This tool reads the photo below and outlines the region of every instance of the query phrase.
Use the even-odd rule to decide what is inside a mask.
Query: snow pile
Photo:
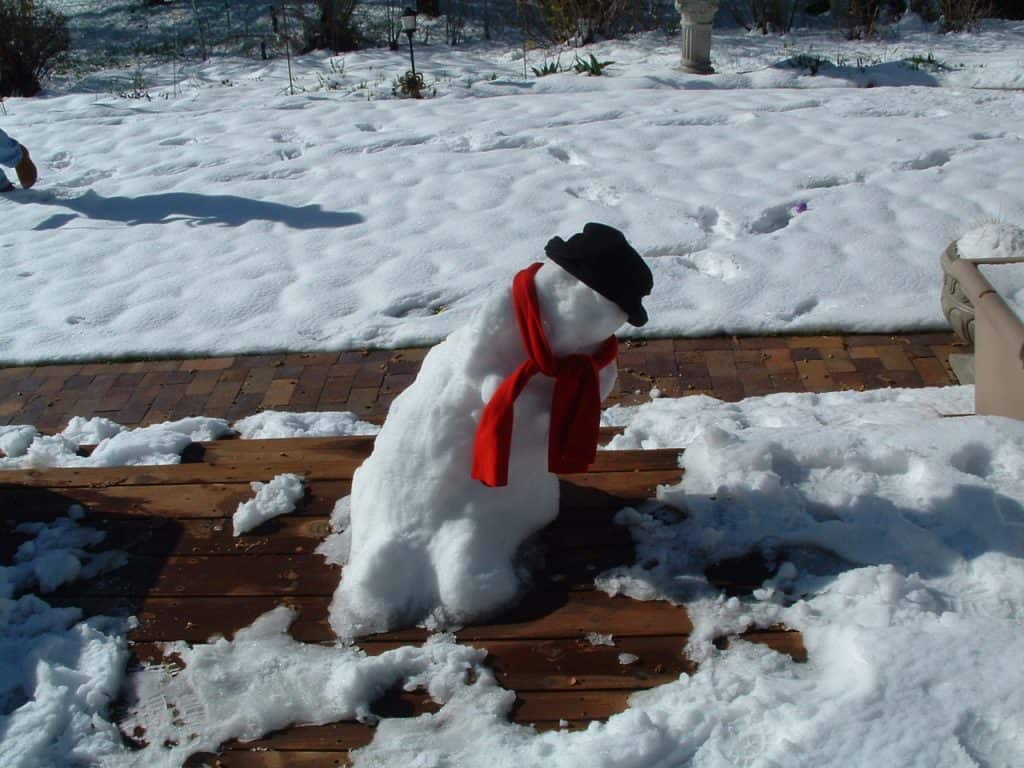
[[[290,473],[277,475],[269,483],[253,482],[249,485],[256,494],[253,499],[240,503],[232,518],[234,536],[239,536],[278,516],[291,513],[305,494],[305,486],[302,476]]]
[[[359,420],[352,412],[313,412],[299,413],[275,411],[264,411],[234,422],[232,428],[244,439],[257,439],[373,435],[379,433],[379,426]]]
[[[499,385],[525,361],[526,354],[514,313],[510,274],[471,321],[429,352],[414,383],[395,400],[370,456],[354,475],[351,499],[350,551],[344,575],[331,606],[331,625],[345,639],[414,623],[446,627],[484,618],[512,604],[523,586],[514,561],[520,544],[554,518],[558,511],[558,479],[548,471],[548,435],[554,379],[534,375],[516,401],[507,487],[488,487],[471,477],[474,443],[481,412]],[[551,350],[557,356],[580,352],[590,354],[627,319],[624,311],[556,265],[548,262],[535,276],[536,291]],[[614,384],[614,364],[601,370],[603,396]]]
[[[957,241],[957,249],[961,257],[967,259],[1014,259],[1018,261],[1001,264],[989,264],[979,265],[978,269],[1019,318],[1024,320],[1024,262],[1024,229],[1004,223],[991,222],[969,232]]]
[[[685,454],[686,480],[643,509],[621,513],[638,543],[638,565],[603,575],[598,583],[609,591],[685,602],[697,627],[687,652],[702,663],[695,675],[631,696],[629,710],[579,733],[533,733],[488,727],[486,718],[459,723],[474,736],[452,744],[454,728],[429,731],[426,721],[395,721],[355,758],[357,766],[384,766],[441,742],[447,747],[444,765],[471,766],[485,753],[492,765],[561,764],[734,766],[909,765],[1018,765],[1024,752],[1019,720],[1024,701],[1018,675],[1007,674],[1006,661],[1024,654],[1020,623],[1024,608],[1024,425],[1006,420],[971,417],[902,424],[708,430]],[[741,554],[760,548],[783,563],[774,579],[748,597],[728,598],[707,582],[703,568],[722,558]],[[713,637],[780,622],[802,631],[810,660],[801,665],[763,646],[736,641],[720,652],[709,642]]]
[[[1024,257],[1024,230],[1017,226],[1000,222],[989,222],[968,232],[957,240],[957,250],[961,258],[973,260],[997,258],[1002,259]]]
[[[105,532],[77,525],[75,521],[84,515],[80,507],[73,506],[70,511],[71,516],[48,523],[23,523],[15,527],[15,534],[31,534],[33,538],[22,543],[17,549],[11,566],[2,567],[5,573],[4,580],[12,590],[25,591],[37,586],[41,593],[51,593],[64,584],[80,579],[87,580],[99,574],[119,567],[126,562],[124,554],[116,551],[92,552],[87,550],[105,540]]]
[[[612,406],[602,413],[602,425],[625,427],[624,431],[611,439],[605,447],[609,450],[684,448],[711,427],[734,431],[755,428],[813,428],[819,426],[854,426],[864,424],[911,424],[944,416],[969,414],[974,412],[974,389],[970,386],[955,387],[832,392],[824,393],[780,393],[733,402],[722,401],[703,395],[680,398],[659,398],[637,406]]]
[[[126,638],[129,622],[98,616],[82,622],[78,608],[53,608],[31,591],[49,592],[68,581],[91,577],[123,562],[114,552],[94,555],[85,549],[100,542],[104,534],[64,518],[50,524],[24,524],[16,530],[34,535],[19,547],[12,566],[0,566],[0,763],[7,768],[33,768],[81,764],[95,765],[106,757],[122,752],[120,733],[108,720],[107,709],[117,695],[128,655]]]
[[[330,517],[331,532],[317,548],[314,552],[324,557],[327,563],[342,566],[347,564],[351,548],[351,496],[346,496],[336,501]]]
[[[233,640],[220,639],[204,645],[167,644],[165,652],[179,656],[185,668],[173,673],[164,668],[150,668],[133,677],[130,683],[129,714],[122,726],[128,729],[143,728],[148,747],[137,755],[135,765],[157,768],[177,768],[191,753],[216,750],[221,743],[234,738],[251,740],[294,723],[317,725],[345,719],[377,723],[369,705],[394,686],[407,690],[422,689],[443,706],[439,712],[426,718],[438,726],[460,721],[468,711],[498,728],[515,701],[514,693],[499,688],[490,670],[482,666],[486,651],[456,645],[450,635],[434,635],[421,647],[404,646],[370,658],[355,647],[301,644],[287,634],[295,613],[281,606],[257,619],[251,626],[238,632]],[[378,735],[388,731],[386,724],[380,724]]]
[[[683,688],[692,696],[711,694],[718,702],[704,713],[712,719],[747,710],[732,726],[728,755],[756,740],[767,763],[809,765],[910,764],[961,765],[966,754],[985,764],[1017,764],[1021,755],[1020,731],[1013,726],[1024,701],[1017,677],[1006,674],[1000,659],[1020,657],[1024,650],[1019,621],[1024,614],[1024,423],[972,416],[913,425],[794,428],[707,429],[682,457],[686,473],[680,486],[660,490],[657,504],[619,514],[637,541],[639,564],[602,574],[598,584],[608,592],[685,603],[696,626],[687,653],[706,664]],[[811,662],[803,668],[792,667],[758,649],[714,651],[712,638],[781,622],[802,631]],[[758,550],[781,567],[773,578],[748,598],[725,598],[703,575],[708,564]],[[634,698],[634,705],[661,712],[674,696],[660,689]],[[722,736],[710,733],[702,754],[723,747]]]
[[[202,417],[194,417],[138,428],[127,428],[101,416],[92,418],[72,417],[64,431],[55,435],[41,435],[33,426],[0,427],[0,445],[7,457],[0,459],[0,468],[13,469],[60,467],[103,467],[176,464],[180,462],[181,452],[192,442],[214,440],[229,434],[230,430],[225,420]],[[82,456],[77,453],[82,445],[96,445],[90,456]]]

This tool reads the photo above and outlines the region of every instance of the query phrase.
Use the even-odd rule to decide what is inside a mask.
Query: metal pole
[[[410,54],[411,68],[412,75],[415,76],[415,67],[413,47],[413,31],[408,31],[407,35],[409,43]]]

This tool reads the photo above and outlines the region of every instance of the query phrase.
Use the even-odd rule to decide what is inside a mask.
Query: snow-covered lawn
[[[940,253],[948,243],[984,221],[1019,222],[1024,208],[1024,138],[1024,23],[990,22],[982,34],[940,36],[906,25],[895,42],[841,43],[831,33],[802,32],[783,39],[723,30],[713,40],[714,76],[681,74],[678,39],[654,33],[596,45],[597,58],[614,62],[600,78],[564,73],[525,80],[521,49],[514,44],[420,45],[416,61],[437,96],[419,101],[392,98],[390,82],[407,68],[406,53],[372,49],[332,58],[316,53],[293,62],[299,91],[290,95],[285,60],[213,59],[204,64],[139,66],[149,98],[131,99],[110,92],[107,80],[126,71],[102,72],[33,100],[9,99],[0,126],[29,146],[41,168],[38,186],[0,198],[0,361],[15,362],[422,344],[436,342],[465,321],[485,291],[540,256],[548,237],[571,235],[592,219],[619,227],[650,262],[656,280],[646,335],[944,328],[938,302]],[[816,75],[793,61],[822,58]],[[534,49],[526,64],[539,67],[545,54]]]

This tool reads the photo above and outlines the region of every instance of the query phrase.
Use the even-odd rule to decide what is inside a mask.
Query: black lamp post
[[[407,7],[403,12],[401,18],[402,30],[407,36],[409,43],[411,70],[413,76],[415,76],[415,66],[413,48],[413,36],[417,26],[417,11]]]

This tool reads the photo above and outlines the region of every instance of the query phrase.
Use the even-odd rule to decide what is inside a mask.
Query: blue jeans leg
[[[2,130],[0,130],[0,165],[11,167],[15,167],[22,160],[22,149],[20,144],[9,136]]]
[[[15,167],[22,160],[22,150],[21,145],[0,129],[0,165],[10,167]],[[0,188],[5,187],[10,183],[5,174],[0,169]]]

